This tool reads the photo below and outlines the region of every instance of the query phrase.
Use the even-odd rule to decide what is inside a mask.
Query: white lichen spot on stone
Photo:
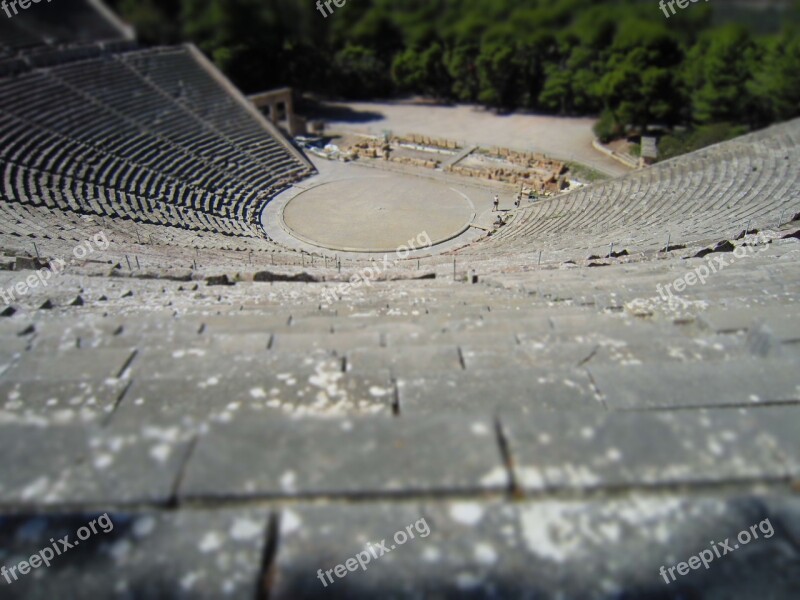
[[[478,503],[460,502],[456,502],[450,508],[449,513],[451,518],[458,523],[470,526],[474,526],[481,521],[484,515],[484,509]]]
[[[220,535],[216,532],[207,532],[200,541],[198,547],[202,553],[208,553],[216,551],[223,546],[223,541]]]
[[[132,527],[133,535],[138,538],[142,538],[147,536],[155,530],[156,524],[156,519],[151,516],[147,516],[136,519]]]
[[[150,452],[150,456],[155,460],[161,463],[165,463],[169,458],[171,453],[171,449],[169,445],[165,444],[159,444],[151,448]]]
[[[113,462],[113,455],[103,453],[96,456],[93,462],[95,468],[99,470],[105,469],[109,467]]]
[[[484,423],[476,422],[471,425],[471,430],[473,434],[480,436],[487,436],[490,432],[489,428]]]
[[[24,500],[28,500],[39,497],[45,493],[49,486],[49,481],[47,477],[42,476],[35,480],[24,488],[21,492],[21,498]]]
[[[488,473],[481,478],[480,482],[482,486],[487,487],[507,486],[509,482],[507,470],[502,467],[495,467]]]
[[[126,539],[122,539],[113,544],[110,549],[110,553],[116,563],[125,563],[130,555],[132,549],[132,545],[130,541]]]
[[[519,482],[526,488],[531,488],[540,489],[545,487],[546,481],[541,470],[535,467],[519,467],[516,471],[518,475]]]
[[[248,518],[237,518],[230,529],[230,535],[233,540],[238,541],[247,541],[259,538],[263,532],[263,526],[258,522]]]
[[[286,492],[294,492],[296,489],[296,474],[292,471],[286,471],[281,477],[280,482],[282,489]]]
[[[280,527],[282,535],[288,535],[293,533],[301,527],[302,521],[298,514],[291,510],[285,510],[282,514]]]
[[[456,584],[459,589],[464,591],[473,589],[479,586],[481,582],[480,578],[474,574],[464,572],[457,575],[455,580]]]
[[[180,585],[183,590],[187,591],[191,591],[201,576],[198,572],[190,572],[183,576],[180,580]]]
[[[496,563],[498,558],[497,552],[492,545],[484,542],[480,542],[476,544],[473,552],[476,562],[485,565],[492,565]]]
[[[433,546],[429,546],[424,548],[421,554],[422,560],[428,562],[437,562],[441,559],[442,553],[437,547]]]

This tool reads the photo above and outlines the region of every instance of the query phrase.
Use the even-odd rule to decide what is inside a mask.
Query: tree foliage
[[[183,40],[194,42],[247,92],[287,85],[328,96],[357,99],[419,94],[447,101],[476,102],[501,110],[524,109],[563,115],[601,115],[604,136],[653,125],[703,127],[718,123],[735,123],[754,127],[800,115],[800,32],[794,25],[800,6],[784,14],[785,31],[771,34],[756,33],[735,24],[716,25],[728,7],[721,3],[694,3],[667,20],[655,1],[606,0],[352,0],[324,18],[312,0],[116,0],[116,6],[137,28],[143,41],[171,43]]]

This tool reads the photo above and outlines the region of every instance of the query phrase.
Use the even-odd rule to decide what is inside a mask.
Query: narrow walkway
[[[464,159],[475,151],[479,147],[475,145],[470,145],[462,150],[462,151],[450,160],[446,162],[442,167],[445,168],[455,165]]]

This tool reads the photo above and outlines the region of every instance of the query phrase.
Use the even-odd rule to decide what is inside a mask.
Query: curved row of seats
[[[54,47],[59,49],[69,46],[104,41],[115,43],[125,42],[130,35],[97,9],[91,0],[60,0],[56,2],[44,2],[36,1],[18,4],[9,0],[3,4],[3,9],[0,13],[0,60],[7,57],[12,57],[22,52],[42,52]]]
[[[634,250],[652,250],[664,247],[668,236],[672,243],[689,243],[737,233],[748,224],[764,227],[800,211],[800,119],[674,159],[611,181],[596,184],[543,201],[516,212],[511,223],[491,237],[466,250],[462,253],[501,256],[545,248],[578,258],[589,249],[607,246],[613,242],[632,246]]]
[[[33,256],[37,252],[46,257],[70,257],[76,245],[103,231],[113,245],[97,259],[104,261],[114,259],[128,269],[124,256],[128,256],[132,267],[166,271],[176,268],[220,268],[236,272],[248,264],[255,270],[272,266],[287,266],[300,267],[312,259],[259,238],[227,235],[209,231],[193,231],[160,223],[127,220],[51,209],[45,206],[0,201],[0,248],[10,256]],[[316,264],[324,262],[320,258]]]
[[[285,143],[281,142],[201,66],[188,47],[168,51],[154,50],[117,54],[105,53],[37,68],[0,80],[0,164],[4,200],[217,233],[235,236],[256,237],[262,235],[258,222],[264,203],[291,183],[308,175],[311,167]]]

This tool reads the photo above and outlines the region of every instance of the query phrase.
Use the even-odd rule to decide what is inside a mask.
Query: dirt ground
[[[353,132],[379,134],[387,130],[397,134],[416,133],[457,140],[467,145],[499,146],[522,151],[540,152],[552,157],[581,163],[608,175],[615,176],[630,172],[629,168],[592,148],[594,118],[567,118],[529,114],[498,115],[478,107],[464,105],[446,106],[410,101],[386,103],[365,102],[329,104],[324,115],[329,131]]]

